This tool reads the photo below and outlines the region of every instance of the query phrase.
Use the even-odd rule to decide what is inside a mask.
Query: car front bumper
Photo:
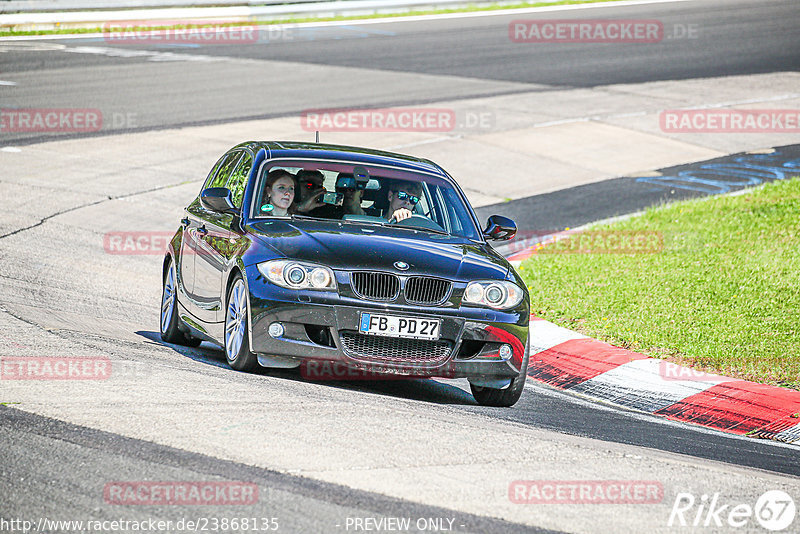
[[[518,377],[528,339],[528,303],[510,312],[468,307],[451,308],[395,306],[351,299],[342,299],[334,292],[323,293],[310,291],[285,290],[269,284],[250,281],[250,330],[251,350],[261,356],[277,356],[297,361],[306,376],[327,379],[385,376],[503,379]],[[358,333],[362,312],[441,320],[439,341],[415,340]],[[283,333],[277,337],[269,334],[269,326],[280,322]],[[511,347],[511,355],[501,356],[500,348],[504,345]]]

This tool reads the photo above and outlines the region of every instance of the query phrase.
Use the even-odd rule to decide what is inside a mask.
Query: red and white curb
[[[696,371],[592,339],[544,320],[531,317],[530,330],[530,358],[527,376],[550,385],[621,406],[662,416],[668,419],[696,424],[730,433],[774,440],[790,443],[800,441],[800,392]]]

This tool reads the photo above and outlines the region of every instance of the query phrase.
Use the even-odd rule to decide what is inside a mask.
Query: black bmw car
[[[186,209],[181,224],[170,243],[163,264],[163,292],[160,322],[163,341],[195,346],[205,339],[221,346],[232,369],[247,371],[261,366],[315,370],[342,367],[376,377],[440,377],[468,379],[478,404],[509,407],[518,401],[526,379],[529,314],[528,288],[511,266],[487,241],[512,238],[517,226],[505,217],[493,215],[482,230],[466,197],[452,177],[434,162],[404,155],[352,147],[291,142],[245,142],[227,151],[213,167],[198,196]]]

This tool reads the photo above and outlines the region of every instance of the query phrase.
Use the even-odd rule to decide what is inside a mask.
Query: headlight
[[[258,270],[269,280],[279,286],[291,289],[309,289],[332,290],[337,288],[333,271],[329,268],[324,266],[290,260],[279,259],[265,262],[258,264]]]
[[[465,290],[463,298],[463,303],[472,305],[487,306],[496,309],[508,309],[513,308],[519,304],[524,297],[524,291],[514,283],[506,281],[473,281],[468,284]]]

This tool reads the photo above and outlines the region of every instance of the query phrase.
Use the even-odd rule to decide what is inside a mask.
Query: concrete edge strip
[[[531,315],[529,377],[556,387],[627,408],[654,414],[673,420],[691,423],[730,433],[791,443],[800,441],[800,392],[701,372],[598,341]]]
[[[243,21],[253,20],[262,17],[297,15],[313,16],[333,12],[344,15],[351,13],[355,16],[364,11],[425,8],[450,8],[471,3],[466,0],[331,0],[322,2],[300,1],[259,6],[195,7],[190,8],[180,7],[144,9],[126,9],[110,11],[70,11],[11,13],[0,12],[0,26],[111,22],[128,21],[151,21],[166,20],[199,21],[210,18]],[[490,15],[529,14],[546,12],[632,6],[663,3],[684,2],[691,0],[610,0],[588,4],[564,4],[524,8],[491,10],[475,12],[449,13],[416,16],[403,18],[408,21],[425,20],[431,18],[466,18]],[[372,24],[399,21],[394,17],[367,20]],[[352,24],[354,20],[344,21]]]

